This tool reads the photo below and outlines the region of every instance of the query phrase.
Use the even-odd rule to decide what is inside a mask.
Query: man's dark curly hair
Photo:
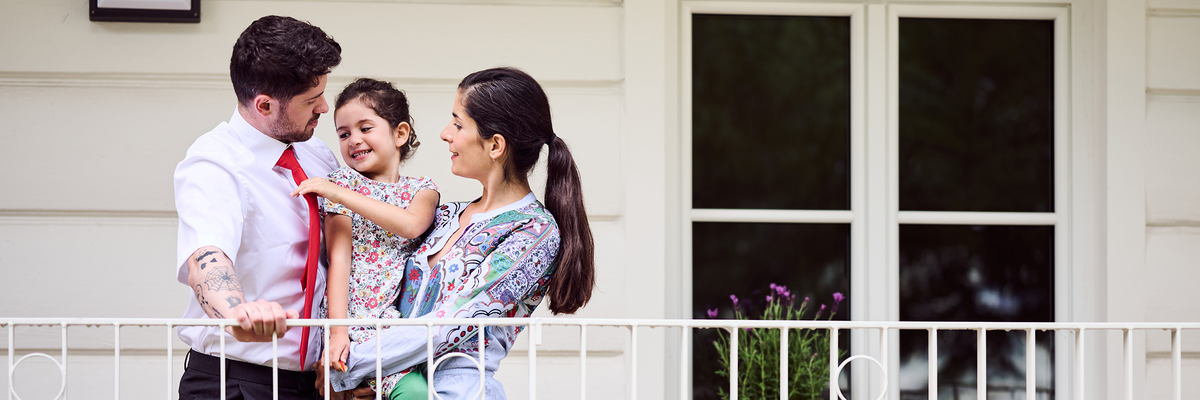
[[[335,40],[319,28],[308,23],[289,17],[271,15],[260,18],[244,30],[234,45],[230,66],[230,76],[238,101],[247,106],[256,95],[264,94],[286,103],[292,98],[317,85],[320,77],[328,73],[341,62],[341,47]]]

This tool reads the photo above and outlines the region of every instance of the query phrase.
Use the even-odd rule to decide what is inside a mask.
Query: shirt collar
[[[229,123],[235,134],[239,139],[254,156],[254,164],[268,169],[273,168],[278,161],[284,150],[291,145],[268,136],[251,125],[241,116],[239,111],[235,108]]]

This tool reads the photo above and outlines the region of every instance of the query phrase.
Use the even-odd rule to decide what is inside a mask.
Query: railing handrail
[[[312,327],[335,326],[414,326],[471,325],[506,326],[545,325],[605,327],[630,327],[745,328],[847,329],[956,330],[1079,330],[1174,329],[1200,329],[1200,322],[1001,322],[967,321],[946,322],[936,321],[843,321],[779,320],[705,319],[629,319],[607,318],[558,318],[533,317],[529,318],[423,318],[401,319],[287,319],[288,326],[308,326]],[[0,318],[0,326],[15,325],[33,326],[40,325],[103,325],[144,326],[178,325],[195,326],[230,326],[239,324],[233,319],[137,318]]]

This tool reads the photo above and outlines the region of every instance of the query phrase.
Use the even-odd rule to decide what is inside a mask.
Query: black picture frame
[[[201,14],[200,7],[200,0],[191,0],[191,8],[187,10],[163,10],[141,9],[103,8],[97,7],[98,0],[89,0],[89,19],[93,21],[114,22],[157,22],[180,23],[199,23]]]

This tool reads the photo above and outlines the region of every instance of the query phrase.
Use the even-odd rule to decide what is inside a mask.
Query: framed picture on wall
[[[200,22],[200,0],[89,0],[89,16],[91,21],[128,22],[159,22],[196,23]]]

